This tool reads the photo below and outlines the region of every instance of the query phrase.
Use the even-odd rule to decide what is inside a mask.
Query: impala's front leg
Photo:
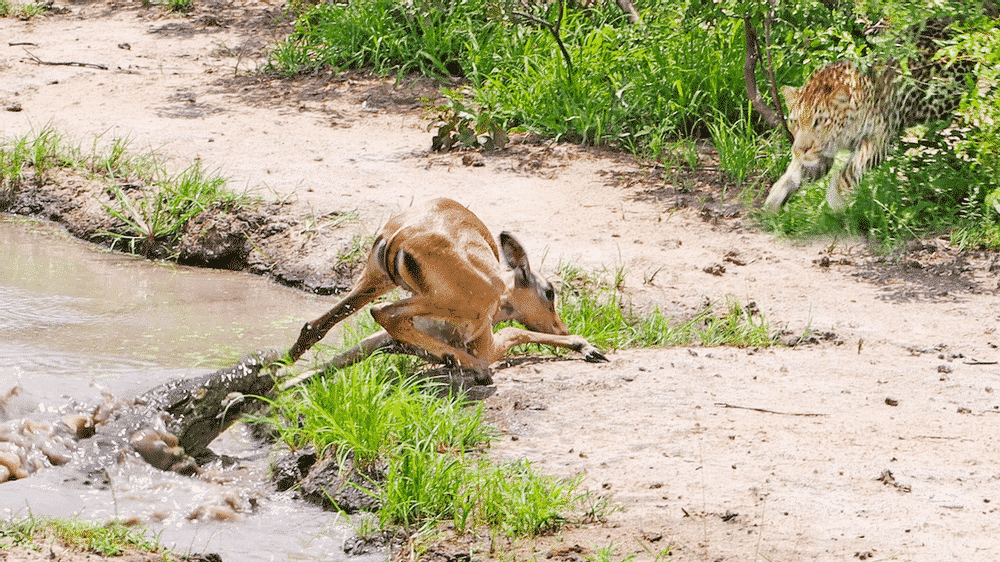
[[[512,326],[499,330],[493,337],[493,349],[492,353],[498,359],[504,355],[509,349],[517,345],[532,343],[568,349],[582,353],[586,362],[609,362],[608,358],[599,350],[583,337],[576,335],[561,335],[536,332]]]
[[[306,323],[302,328],[298,339],[288,353],[291,362],[294,362],[316,343],[325,336],[328,331],[338,323],[373,301],[394,286],[389,281],[376,278],[368,278],[363,275],[362,280],[368,279],[357,284],[348,295],[339,302],[329,311],[321,317]]]

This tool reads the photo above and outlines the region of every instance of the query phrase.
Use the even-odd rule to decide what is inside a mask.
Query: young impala
[[[363,355],[392,341],[415,347],[447,362],[488,374],[490,365],[499,360],[511,347],[528,342],[567,348],[582,353],[588,362],[608,361],[606,357],[584,338],[570,334],[555,310],[555,293],[551,284],[531,271],[525,251],[519,242],[508,232],[500,233],[499,246],[481,220],[464,206],[452,200],[441,198],[410,209],[388,220],[375,242],[363,271],[348,294],[323,316],[304,325],[297,341],[288,353],[292,361],[297,360],[336,324],[396,286],[411,293],[410,297],[372,307],[371,315],[386,330],[369,338],[358,348]],[[528,328],[506,327],[494,333],[494,324],[505,320],[515,320]],[[511,271],[505,272],[500,263],[501,252]]]

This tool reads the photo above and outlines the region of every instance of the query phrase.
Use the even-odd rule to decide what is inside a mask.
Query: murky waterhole
[[[55,225],[0,216],[0,398],[0,423],[24,419],[42,424],[54,421],[72,403],[99,403],[103,392],[126,398],[175,377],[202,374],[234,363],[238,358],[258,349],[285,348],[295,341],[301,323],[329,307],[323,299],[287,289],[254,276],[228,272],[199,270],[151,262],[102,251],[73,239]],[[100,487],[61,467],[46,468],[24,479],[0,484],[0,517],[35,515],[74,516],[101,521],[114,517],[140,522],[159,534],[161,542],[182,552],[217,552],[226,560],[344,560],[343,542],[352,535],[352,522],[275,492],[267,483],[267,451],[257,446],[239,424],[215,441],[213,451],[242,459],[234,468],[211,467],[196,479],[158,470],[134,458],[108,468]],[[383,553],[372,553],[372,559],[384,559]]]

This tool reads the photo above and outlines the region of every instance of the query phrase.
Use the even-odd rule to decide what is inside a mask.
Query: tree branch
[[[639,15],[632,2],[632,0],[615,0],[620,9],[628,16],[629,23],[636,24],[640,21]]]
[[[761,57],[757,34],[750,17],[746,16],[744,21],[746,48],[744,67],[744,78],[746,92],[755,110],[760,113],[764,120],[773,127],[782,128],[790,142],[795,139],[788,129],[783,115],[780,109],[780,102],[777,98],[776,85],[771,73],[772,94],[778,105],[778,112],[774,111],[764,100],[757,86],[756,71],[756,66]]]
[[[573,82],[573,66],[570,55],[564,45],[561,39],[560,34],[561,21],[564,13],[564,0],[559,0],[559,15],[555,24],[548,21],[520,11],[513,11],[512,14],[521,17],[538,24],[548,29],[553,36],[559,47],[566,62],[567,70],[567,81],[572,88]]]

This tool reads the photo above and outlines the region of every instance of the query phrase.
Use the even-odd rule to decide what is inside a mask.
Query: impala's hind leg
[[[484,371],[488,370],[489,362],[486,357],[476,357],[466,351],[416,328],[414,318],[419,317],[445,320],[454,324],[464,318],[477,318],[482,316],[483,312],[479,310],[463,310],[447,305],[443,306],[421,296],[415,296],[397,302],[380,305],[372,308],[372,316],[387,332],[393,339],[424,349],[434,356],[444,359],[452,357],[459,366]]]
[[[390,336],[386,330],[381,330],[361,340],[362,341],[325,364],[328,366],[339,369],[355,364],[378,352],[413,355],[432,363],[441,362],[440,358],[432,355],[423,349],[409,344],[400,342]],[[462,344],[461,336],[455,328],[446,322],[415,317],[414,321],[417,328],[433,336],[457,346]]]

